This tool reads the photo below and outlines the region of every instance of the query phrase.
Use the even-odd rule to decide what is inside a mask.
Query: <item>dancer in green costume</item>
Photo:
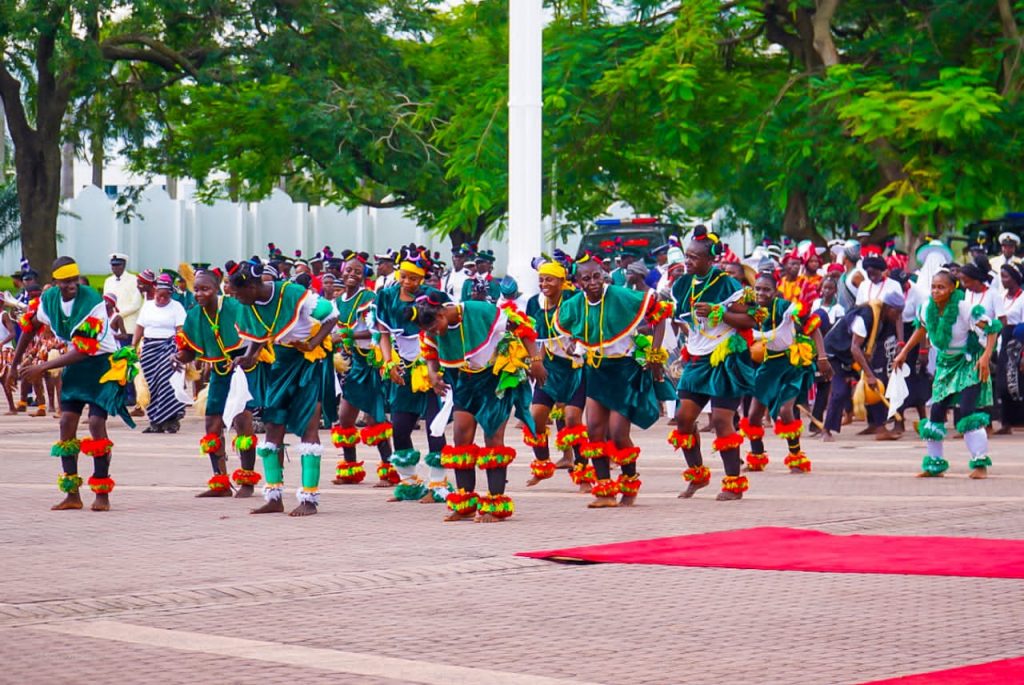
[[[614,285],[606,285],[601,263],[587,254],[576,262],[576,280],[584,295],[562,302],[555,321],[556,330],[574,341],[585,350],[584,380],[587,399],[586,410],[588,439],[581,447],[583,455],[591,459],[597,479],[591,490],[596,499],[587,506],[594,508],[633,506],[641,485],[636,464],[641,450],[631,440],[631,425],[647,429],[660,417],[660,401],[673,398],[671,386],[664,381],[664,367],[668,357],[662,345],[666,322],[672,315],[672,303],[660,302],[652,290],[641,292]],[[611,460],[621,467],[621,474],[617,481],[611,479]],[[640,334],[639,328],[644,325],[652,327],[653,335]]]
[[[894,371],[905,364],[911,349],[927,339],[937,352],[936,369],[932,389],[932,402],[929,419],[919,423],[919,435],[925,441],[927,453],[923,460],[920,477],[941,477],[950,465],[943,455],[943,440],[946,434],[945,421],[950,407],[959,407],[961,417],[955,427],[962,434],[970,455],[970,479],[983,479],[987,477],[987,469],[992,463],[988,451],[987,428],[990,416],[981,409],[992,404],[993,394],[990,376],[990,362],[1002,326],[998,319],[992,319],[983,305],[971,305],[965,298],[964,292],[958,289],[956,280],[947,270],[940,270],[932,279],[930,300],[922,306],[918,314],[917,329],[892,363]]]
[[[390,457],[396,471],[392,501],[419,500],[425,503],[444,502],[450,489],[441,460],[441,453],[446,443],[444,435],[434,436],[428,428],[440,409],[440,402],[429,381],[427,366],[421,352],[419,325],[409,320],[409,311],[417,298],[426,297],[439,304],[448,300],[443,292],[423,285],[430,263],[426,255],[405,253],[398,266],[398,283],[378,292],[374,314],[380,337],[384,374],[389,390],[388,396],[392,422],[395,453]],[[422,454],[413,447],[412,434],[415,424],[422,418],[426,427],[428,450],[423,460],[428,469],[427,483],[415,472]]]
[[[563,265],[554,260],[537,265],[540,293],[528,299],[525,314],[533,320],[538,333],[538,344],[547,374],[547,382],[534,388],[531,410],[536,429],[536,433],[523,426],[524,442],[533,449],[534,459],[530,466],[532,475],[526,486],[533,486],[551,477],[558,468],[571,468],[570,476],[581,492],[589,492],[595,480],[594,470],[582,455],[581,445],[589,439],[583,420],[583,410],[587,399],[583,379],[582,357],[576,353],[574,340],[556,331],[554,324],[558,310],[563,302],[579,295],[579,291],[566,287],[567,271]],[[564,420],[556,437],[556,446],[559,451],[573,450],[574,454],[572,461],[555,463],[550,460],[549,425],[555,405],[563,407]]]
[[[91,287],[78,285],[80,273],[77,263],[69,257],[60,257],[53,263],[52,274],[55,284],[32,303],[21,321],[22,332],[7,378],[8,384],[17,379],[34,384],[40,381],[44,373],[52,369],[62,369],[60,440],[52,446],[51,455],[61,459],[62,471],[58,478],[58,487],[66,496],[53,510],[81,509],[83,505],[79,492],[83,480],[78,474],[78,454],[81,452],[94,458],[93,474],[87,482],[95,495],[92,511],[106,511],[110,509],[109,494],[116,484],[109,474],[112,444],[108,437],[106,423],[109,415],[119,415],[130,427],[135,426],[124,405],[124,389],[137,372],[134,347],[120,349],[110,328],[105,304],[101,295]],[[57,338],[69,345],[68,351],[57,358],[18,370],[28,346],[42,326],[49,326]],[[82,412],[88,403],[89,407],[88,429],[91,437],[80,441],[77,432]]]
[[[743,397],[753,393],[753,372],[748,348],[757,307],[752,290],[746,290],[735,280],[713,265],[724,249],[718,237],[702,226],[698,226],[685,252],[686,273],[675,281],[672,288],[678,318],[687,329],[688,334],[682,351],[683,367],[678,387],[679,404],[676,415],[677,428],[670,433],[669,443],[684,452],[687,468],[682,475],[688,486],[679,496],[687,499],[710,483],[710,469],[703,464],[696,421],[704,406],[711,402],[711,419],[716,435],[712,448],[720,453],[726,473],[717,500],[739,500],[748,488],[748,479],[741,474],[740,448],[744,439],[734,428],[735,413]]]
[[[233,444],[239,455],[241,467],[228,477],[223,413],[230,387],[235,358],[242,356],[243,342],[235,326],[243,310],[238,301],[229,297],[220,298],[220,277],[212,271],[202,270],[195,274],[194,288],[197,307],[189,308],[181,333],[176,361],[180,368],[196,359],[211,365],[205,410],[205,434],[200,441],[200,451],[209,457],[213,472],[205,490],[196,497],[231,497],[231,479],[238,487],[236,498],[251,497],[261,477],[255,470],[257,440],[253,430],[252,410],[258,406],[255,400],[249,402],[245,410],[235,417],[232,423],[236,434]],[[261,370],[258,363],[245,374],[254,398],[259,394],[257,377]]]
[[[302,442],[297,447],[301,461],[302,487],[297,490],[298,506],[290,512],[291,517],[317,514],[322,449],[319,436],[321,413],[333,421],[335,417],[334,387],[325,387],[329,378],[324,366],[330,363],[331,346],[330,335],[337,321],[337,311],[333,303],[292,282],[264,281],[262,264],[247,261],[228,267],[229,277],[235,296],[243,307],[236,325],[239,333],[249,344],[244,356],[236,360],[234,365],[250,369],[262,357],[269,365],[260,398],[266,430],[266,440],[256,451],[263,461],[265,482],[264,491],[265,504],[251,513],[283,512],[283,465],[281,449],[287,431],[299,436]]]
[[[339,313],[338,331],[334,335],[335,348],[348,359],[348,368],[344,373],[338,423],[332,428],[332,443],[343,451],[343,459],[337,462],[335,484],[358,484],[366,477],[363,462],[356,460],[356,447],[361,440],[365,445],[377,447],[382,464],[388,465],[392,453],[390,441],[393,427],[386,420],[387,405],[384,386],[379,370],[381,362],[377,359],[380,335],[373,318],[375,294],[364,286],[367,267],[363,257],[348,250],[342,256],[343,262],[340,279],[342,294],[334,301]],[[374,422],[360,430],[355,424],[361,410]]]
[[[430,386],[441,396],[453,388],[443,380],[441,368],[460,371],[453,390],[454,414],[454,445],[442,449],[442,465],[454,470],[457,490],[446,497],[450,512],[445,521],[474,520],[478,522],[503,521],[514,513],[514,502],[505,492],[508,465],[515,459],[515,450],[504,445],[505,428],[511,413],[533,429],[528,407],[530,394],[528,377],[543,385],[546,380],[546,372],[536,347],[537,335],[529,319],[512,307],[500,308],[491,303],[471,300],[457,305],[446,305],[423,295],[408,311],[408,319],[423,330],[424,355],[427,361]],[[487,472],[488,494],[476,494],[476,467]],[[476,447],[475,440],[478,425],[484,434],[484,448]]]
[[[764,345],[764,355],[754,374],[752,403],[748,415],[740,420],[740,433],[750,441],[751,451],[746,458],[748,471],[763,471],[769,460],[763,442],[765,431],[762,422],[766,416],[775,419],[774,433],[787,441],[789,454],[784,461],[791,473],[805,473],[811,471],[811,461],[801,449],[802,420],[796,417],[794,409],[798,402],[805,402],[815,377],[815,360],[819,372],[826,381],[831,379],[832,368],[824,354],[824,345],[820,331],[821,319],[815,314],[810,314],[808,306],[779,297],[776,281],[771,274],[761,274],[755,283],[754,288],[758,309],[754,316],[756,327],[753,331],[753,339]]]

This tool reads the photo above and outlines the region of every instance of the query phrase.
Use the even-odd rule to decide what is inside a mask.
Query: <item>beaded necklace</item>
[[[249,306],[258,321],[264,328],[265,332],[273,336],[273,331],[276,330],[276,325],[280,315],[284,298],[282,292],[277,305],[277,307],[274,318],[270,326],[269,326],[264,322],[257,309],[255,304]],[[273,296],[277,287],[271,284],[272,292],[271,298]]]
[[[599,342],[596,351],[592,347],[588,354],[588,361],[593,368],[599,368],[604,358],[604,331],[603,327],[604,315],[605,293],[602,293],[599,310],[598,333]],[[589,332],[589,312],[592,305],[584,292],[585,313],[584,320],[584,339],[589,346],[590,341]]]
[[[230,361],[228,353],[223,343],[222,338],[219,332],[220,328],[219,322],[222,308],[218,306],[215,319],[211,319],[205,307],[201,307],[202,313],[209,325],[222,356],[224,362]],[[225,364],[224,370],[219,369],[217,363],[212,364],[214,372],[221,376],[225,376],[231,371],[231,364]]]

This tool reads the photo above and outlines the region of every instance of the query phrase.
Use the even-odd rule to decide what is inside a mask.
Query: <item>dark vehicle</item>
[[[1018,212],[1016,213],[1008,213],[1000,219],[980,221],[969,224],[964,228],[964,233],[969,245],[983,243],[991,256],[1000,253],[999,235],[1006,232],[1013,233],[1019,238],[1024,237],[1024,213]]]
[[[577,257],[588,251],[595,255],[613,257],[619,250],[633,253],[640,258],[647,258],[652,250],[667,243],[669,235],[679,235],[680,227],[675,224],[662,222],[653,217],[628,219],[600,219],[595,222],[596,228],[582,237]]]

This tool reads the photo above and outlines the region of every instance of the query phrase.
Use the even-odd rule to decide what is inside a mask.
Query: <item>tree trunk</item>
[[[60,200],[73,199],[75,186],[74,177],[74,145],[69,142],[63,144],[61,151],[61,169],[60,192]]]
[[[21,224],[20,230],[23,254],[35,270],[39,272],[41,282],[49,281],[52,264],[56,257],[56,226],[60,203],[62,154],[60,143],[55,139],[41,143],[36,135],[29,140],[22,140],[15,148],[15,165]]]
[[[6,154],[7,150],[6,145],[6,120],[2,102],[0,102],[0,184],[6,183],[7,178],[6,169],[6,163],[7,159]]]
[[[105,159],[104,141],[102,135],[94,132],[91,138],[91,157],[92,185],[102,190],[103,188],[103,178]]]
[[[813,239],[818,238],[808,209],[806,192],[791,190],[787,198],[787,204],[783,220],[783,228],[784,234],[796,240]]]
[[[176,177],[168,175],[165,179],[165,187],[167,193],[171,200],[176,200],[178,195],[178,185]]]

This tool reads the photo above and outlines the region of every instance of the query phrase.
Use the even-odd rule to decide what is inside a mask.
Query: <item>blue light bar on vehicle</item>
[[[622,224],[622,221],[619,219],[599,219],[594,223],[598,226],[617,226]]]

